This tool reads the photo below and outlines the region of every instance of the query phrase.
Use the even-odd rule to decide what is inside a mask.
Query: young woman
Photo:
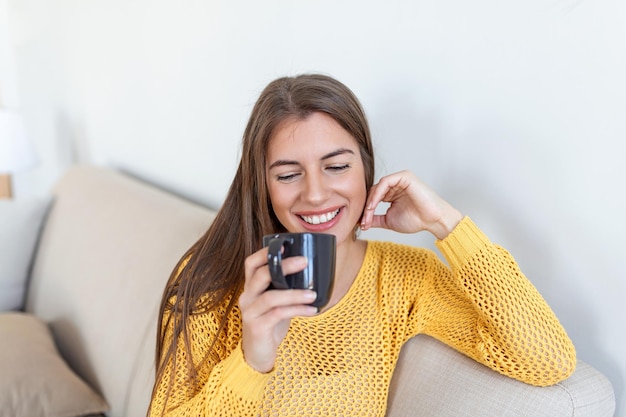
[[[547,304],[505,250],[491,243],[470,219],[446,202],[408,171],[387,175],[374,184],[374,158],[369,129],[363,109],[351,91],[337,80],[318,74],[276,79],[265,88],[254,107],[243,137],[242,159],[223,206],[206,234],[191,247],[175,268],[165,290],[159,320],[156,381],[149,413],[153,416],[242,416],[331,415],[384,416],[390,381],[402,344],[417,333],[429,334],[498,372],[533,385],[551,385],[564,379],[574,370],[576,359],[572,343]],[[262,235],[283,231],[333,233],[337,239],[336,281],[329,304],[320,311],[309,305],[316,297],[310,290],[266,290],[271,281],[267,264],[267,249],[262,248]],[[429,250],[391,243],[359,240],[356,231],[379,227],[403,233],[431,232],[447,264]],[[306,266],[306,258],[292,257],[283,260],[284,274],[295,273]],[[380,202],[391,203],[385,214],[374,214]]]

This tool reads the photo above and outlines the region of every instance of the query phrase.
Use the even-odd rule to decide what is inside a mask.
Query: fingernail
[[[319,308],[314,306],[310,306],[312,307],[309,307],[309,310],[311,314],[315,314],[319,313]]]
[[[313,301],[316,299],[317,295],[315,291],[309,290],[305,293],[306,300],[307,299]]]

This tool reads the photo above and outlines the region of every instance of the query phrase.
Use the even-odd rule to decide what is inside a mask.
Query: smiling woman
[[[331,117],[323,113],[316,112],[303,119],[294,119],[284,122],[271,137],[267,151],[269,166],[267,184],[273,211],[282,225],[291,232],[322,232],[336,234],[340,256],[349,256],[351,252],[349,247],[354,244],[354,229],[361,219],[367,191],[365,181],[364,168],[357,141]],[[361,259],[363,254],[358,250]]]
[[[492,243],[475,224],[407,170],[383,177],[374,185],[374,155],[367,121],[358,100],[346,86],[331,77],[312,74],[277,79],[268,85],[257,100],[244,133],[242,158],[224,205],[205,235],[188,250],[172,273],[164,293],[159,320],[156,381],[149,413],[153,416],[237,416],[328,415],[385,416],[390,381],[403,343],[419,333],[431,335],[475,360],[507,376],[535,385],[553,385],[569,376],[576,365],[575,349],[557,318],[506,250]],[[336,278],[330,301],[322,312],[309,304],[317,297],[311,290],[268,290],[271,280],[261,236],[282,232],[323,232],[337,236]],[[391,243],[359,240],[355,231],[375,227],[403,233],[430,232],[447,261],[447,265],[430,250]],[[290,257],[283,260],[283,273],[292,275],[306,267],[306,258]],[[386,213],[376,214],[375,209],[382,203],[389,203]]]

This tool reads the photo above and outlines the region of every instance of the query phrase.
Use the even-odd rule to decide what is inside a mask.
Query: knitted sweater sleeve
[[[206,416],[257,416],[264,389],[271,375],[257,372],[248,366],[243,357],[240,341],[241,330],[237,317],[229,317],[227,328],[218,342],[214,355],[208,355],[207,350],[220,325],[215,312],[190,316],[189,324],[191,343],[190,355],[185,351],[181,336],[176,351],[176,363],[169,362],[162,378],[157,382],[150,409],[150,417],[165,416],[169,417]],[[165,347],[172,343],[172,325],[165,325]],[[188,368],[189,357],[193,361],[193,365],[196,370],[196,380],[192,384]],[[231,315],[238,315],[237,310]],[[166,318],[163,323],[168,323]]]
[[[440,262],[430,262],[432,271],[420,282],[417,309],[419,327],[418,332],[429,334],[498,372],[527,383],[540,386],[552,385],[566,378],[575,370],[576,358],[574,346],[553,312],[534,286],[524,275],[511,255],[505,249],[492,244],[467,216],[444,240],[437,242],[437,246],[448,262],[449,267]]]

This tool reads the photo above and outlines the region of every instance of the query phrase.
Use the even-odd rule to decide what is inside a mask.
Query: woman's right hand
[[[268,249],[263,248],[248,257],[245,262],[245,282],[244,289],[239,298],[239,305],[241,310],[243,326],[242,345],[245,360],[251,367],[259,372],[266,373],[273,369],[276,358],[278,347],[286,335],[289,328],[291,319],[297,316],[311,317],[317,314],[317,308],[310,305],[316,298],[315,292],[310,290],[272,290],[266,291],[271,282],[270,272],[267,265]],[[302,270],[306,267],[307,257],[293,256],[282,260],[283,271],[285,275],[292,274]]]

